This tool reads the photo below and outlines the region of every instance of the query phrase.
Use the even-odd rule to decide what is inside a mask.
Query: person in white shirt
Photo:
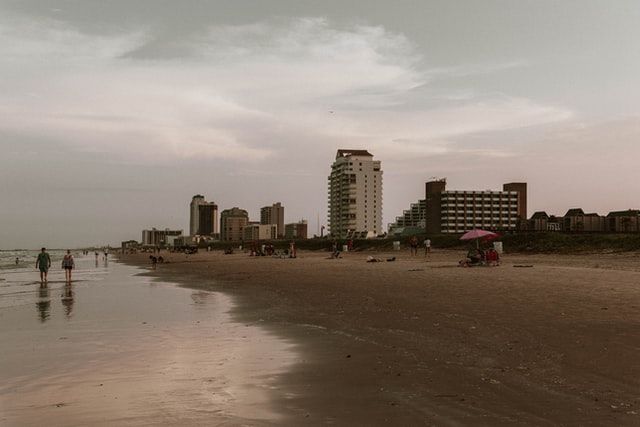
[[[431,240],[427,238],[424,240],[425,256],[426,257],[430,254],[431,250]]]

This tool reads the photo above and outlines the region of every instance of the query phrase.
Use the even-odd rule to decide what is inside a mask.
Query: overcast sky
[[[640,207],[640,3],[636,1],[454,1],[294,0],[288,1],[46,0],[0,0],[0,248],[70,247],[140,239],[140,230],[154,226],[188,229],[188,202],[199,192],[223,208],[238,206],[249,210],[252,219],[259,219],[259,207],[278,201],[284,203],[287,222],[309,218],[311,233],[316,233],[317,215],[326,223],[327,176],[337,148],[367,148],[381,161],[384,172],[384,225],[424,195],[424,182],[431,177],[447,177],[450,189],[499,189],[504,181],[528,181],[530,188],[529,209],[562,214],[571,206],[599,212]]]

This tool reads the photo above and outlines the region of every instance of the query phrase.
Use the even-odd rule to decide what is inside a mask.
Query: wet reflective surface
[[[52,268],[47,285],[41,285],[34,269],[3,270],[0,274],[0,353],[0,425],[127,425],[172,424],[190,425],[278,423],[280,416],[270,405],[271,398],[278,393],[275,377],[293,365],[296,356],[292,345],[258,327],[234,322],[228,313],[234,303],[224,294],[178,288],[175,284],[153,282],[146,277],[136,276],[141,270],[111,261],[106,265],[90,257],[77,259],[72,284],[65,284],[63,270]]]

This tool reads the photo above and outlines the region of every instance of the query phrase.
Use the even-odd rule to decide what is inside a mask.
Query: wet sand
[[[203,253],[196,255],[162,254],[169,262],[150,274],[196,288],[220,291],[236,297],[235,319],[248,324],[263,325],[298,342],[302,356],[291,370],[276,377],[280,393],[272,396],[274,405],[285,415],[280,424],[295,425],[333,424],[338,425],[501,425],[505,424],[564,425],[639,425],[640,416],[640,254],[620,254],[565,256],[506,256],[501,268],[455,268],[460,252],[435,251],[428,261],[401,253],[397,262],[365,263],[368,254],[382,259],[399,254],[352,253],[339,260],[326,259],[327,253],[302,253],[299,259],[252,258],[242,254]],[[147,264],[148,254],[123,256],[126,262]]]
[[[71,285],[64,284],[62,271],[52,269],[48,286],[41,289],[35,270],[25,269],[5,274],[0,290],[0,378],[0,425],[14,426],[157,425],[277,425],[284,417],[272,404],[272,397],[281,395],[275,377],[290,368],[298,358],[295,345],[272,334],[258,325],[234,322],[229,313],[235,307],[232,298],[222,293],[182,288],[175,284],[138,276],[140,269],[115,263],[94,265],[92,260],[76,260],[79,268]]]

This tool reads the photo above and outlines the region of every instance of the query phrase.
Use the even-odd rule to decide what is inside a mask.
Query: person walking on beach
[[[425,259],[431,252],[431,241],[429,238],[425,238],[424,242],[425,254]]]
[[[411,254],[412,256],[416,256],[418,252],[418,240],[416,236],[414,234],[410,239],[409,241]]]
[[[71,275],[72,271],[75,266],[73,257],[71,254],[70,250],[67,250],[66,256],[65,254],[62,261],[62,268],[64,269],[65,273],[65,281],[68,283],[72,282],[71,281]]]
[[[40,254],[38,254],[36,264],[36,268],[40,270],[40,275],[41,283],[47,282],[48,271],[51,265],[51,260],[49,255],[46,251],[46,248],[43,247]]]

